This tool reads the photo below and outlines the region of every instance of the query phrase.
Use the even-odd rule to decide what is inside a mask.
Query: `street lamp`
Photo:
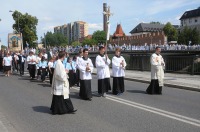
[[[20,34],[21,40],[22,42],[22,37],[20,32],[19,21],[19,14],[17,14],[18,19],[17,17],[18,21],[18,33]],[[23,50],[23,45],[21,43],[21,50]],[[11,10],[10,10],[9,12],[15,12]]]
[[[18,17],[18,33],[20,33],[19,22],[19,14],[17,15]],[[11,10],[10,10],[9,12],[15,12]]]

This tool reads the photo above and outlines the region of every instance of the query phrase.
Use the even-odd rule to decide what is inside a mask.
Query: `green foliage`
[[[189,28],[187,27],[188,26],[184,27],[183,31],[182,29],[178,36],[178,43],[188,45],[189,43],[189,41],[191,41],[191,45],[200,43],[200,34],[196,28],[193,29]]]
[[[26,45],[26,41],[28,42],[30,47],[34,47],[33,41],[37,40],[38,39],[36,33],[36,27],[38,23],[38,19],[37,18],[32,16],[27,13],[23,14],[17,11],[14,11],[12,15],[15,22],[13,25],[13,29],[18,33],[22,33],[23,38],[23,42],[24,46]]]
[[[88,44],[87,45],[93,46],[91,45],[96,45],[97,43],[97,41],[93,39],[89,39],[87,38],[83,40],[82,44],[84,45]]]
[[[104,31],[98,31],[100,30],[96,31],[93,33],[92,39],[93,39],[98,43],[106,43],[106,32]]]
[[[75,41],[70,44],[75,47],[77,46],[81,46],[81,43],[77,41]]]
[[[42,43],[44,43],[45,45],[45,40],[46,40],[46,45],[53,46],[66,46],[68,44],[67,37],[66,37],[62,34],[61,33],[57,33],[47,32],[45,36],[45,39],[43,37],[42,39]]]
[[[167,36],[168,42],[171,41],[177,41],[178,37],[178,33],[176,29],[175,30],[174,25],[173,27],[169,21],[164,27],[163,30],[166,36]]]
[[[1,50],[4,50],[8,48],[4,45],[1,45]]]

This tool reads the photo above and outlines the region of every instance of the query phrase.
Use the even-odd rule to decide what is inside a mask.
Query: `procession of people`
[[[99,53],[96,57],[95,61],[95,65],[93,65],[92,60],[88,57],[89,51],[87,48],[81,49],[79,51],[79,55],[73,57],[64,51],[61,51],[49,54],[50,58],[46,53],[46,50],[42,50],[36,55],[35,50],[30,50],[27,55],[23,52],[15,53],[11,56],[10,52],[5,53],[1,63],[5,76],[10,76],[13,66],[19,73],[23,77],[26,66],[30,76],[30,80],[37,79],[42,81],[40,82],[45,82],[46,78],[49,77],[49,82],[52,87],[52,95],[53,93],[51,108],[52,114],[59,114],[74,113],[77,111],[74,107],[70,98],[70,88],[75,86],[80,87],[79,94],[80,98],[88,101],[92,101],[92,73],[95,66],[97,70],[97,85],[98,97],[106,97],[110,90],[113,95],[121,96],[125,91],[125,85],[124,81],[126,65],[127,65],[125,58],[121,54],[121,47],[116,47],[114,56],[110,59],[106,52],[106,46],[100,44],[99,49]],[[147,94],[162,94],[163,81],[164,77],[164,70],[165,62],[160,54],[161,50],[161,47],[156,47],[155,51],[152,55],[150,59],[151,65],[151,82],[149,86],[146,91]],[[113,78],[112,88],[110,82],[111,74]],[[110,72],[110,68],[112,65],[112,74]]]

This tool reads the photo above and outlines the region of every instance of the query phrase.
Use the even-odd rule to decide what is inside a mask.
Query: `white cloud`
[[[53,30],[55,26],[46,26],[41,29],[44,31],[52,31]]]
[[[99,30],[103,30],[103,23],[90,23],[88,24],[89,34],[93,34],[93,32]]]
[[[167,0],[169,1],[164,0],[160,0],[158,1],[159,0],[152,2],[146,9],[146,13],[150,15],[152,15],[162,12],[175,9],[178,9],[182,7],[191,5],[196,3],[200,3],[196,0],[193,1],[189,0],[176,0],[178,1],[172,0]]]
[[[53,20],[53,18],[45,16],[46,17],[39,18],[39,21],[48,22]]]

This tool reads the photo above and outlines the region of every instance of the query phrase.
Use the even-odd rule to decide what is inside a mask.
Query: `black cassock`
[[[116,95],[120,93],[123,93],[124,91],[124,77],[113,77],[113,91],[112,91],[114,95]]]
[[[102,95],[110,90],[111,90],[110,79],[111,78],[105,78],[103,79],[98,79],[98,92],[101,96]]]
[[[73,112],[74,108],[70,98],[66,99],[65,100],[63,95],[53,95],[52,102],[50,110],[51,110],[53,115],[58,114],[64,114]]]
[[[87,99],[85,100],[90,99],[92,98],[91,85],[91,80],[80,80],[80,87],[79,96],[83,99]]]
[[[158,79],[152,79],[150,84],[146,91],[148,95],[149,94],[162,94],[162,87],[159,86]]]

